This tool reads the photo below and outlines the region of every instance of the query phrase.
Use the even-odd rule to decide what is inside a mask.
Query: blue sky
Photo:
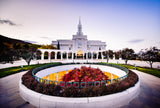
[[[88,36],[88,40],[98,40],[105,41],[107,45],[107,49],[117,50],[122,49],[127,47],[132,48],[137,52],[142,49],[147,48],[154,46],[160,48],[160,0],[20,0],[2,0],[0,3],[0,34],[10,37],[19,39],[33,41],[37,42],[41,44],[50,44],[52,40],[61,39],[71,39],[73,34],[76,34],[78,21],[79,16],[81,16],[82,28],[83,33]]]

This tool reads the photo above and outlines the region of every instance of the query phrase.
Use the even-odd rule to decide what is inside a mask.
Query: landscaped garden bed
[[[67,82],[71,81],[72,83],[72,81],[77,82],[81,82],[85,81],[86,82],[90,82],[99,81],[108,80],[108,76],[106,76],[99,68],[95,68],[83,66],[79,69],[80,68],[75,68],[69,72],[70,73],[64,75],[62,79],[63,81]]]
[[[48,95],[64,97],[90,97],[101,96],[115,93],[123,91],[129,88],[134,86],[137,82],[138,81],[138,77],[134,72],[130,71],[128,75],[128,77],[123,80],[119,82],[107,85],[95,86],[89,86],[85,88],[81,88],[69,87],[62,87],[59,85],[51,84],[47,84],[39,83],[32,75],[32,69],[25,74],[23,75],[22,79],[22,83],[28,88],[37,92],[42,93]],[[80,81],[83,79],[82,77],[80,77],[76,79],[76,75],[74,79],[72,79],[72,78],[68,80],[69,81],[73,80]],[[89,80],[89,76],[88,77],[88,78],[84,76],[84,80],[85,79],[88,79],[90,82],[90,80],[93,81],[93,79],[91,78]],[[75,70],[77,71],[73,74],[75,75],[81,72],[79,71],[81,70]],[[105,76],[101,78],[108,79]],[[64,76],[64,80],[68,81],[66,79],[66,78]],[[103,76],[103,74],[98,74],[101,76]],[[99,69],[98,72],[100,72],[101,73]],[[80,76],[82,75],[80,74],[79,74]],[[101,79],[96,79],[99,80]]]

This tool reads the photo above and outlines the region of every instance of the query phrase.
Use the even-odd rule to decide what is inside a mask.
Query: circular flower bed
[[[95,86],[91,86],[84,88],[81,89],[72,87],[60,87],[59,85],[49,84],[43,84],[38,82],[32,75],[32,70],[29,71],[23,75],[22,80],[22,84],[23,84],[28,88],[37,92],[42,93],[48,95],[56,96],[69,97],[90,97],[106,95],[118,92],[120,92],[129,88],[133,86],[137,83],[138,79],[138,77],[134,72],[130,71],[128,75],[128,77],[121,81],[116,83],[111,84],[106,86],[107,85]],[[85,81],[90,81],[95,80],[93,81],[107,79],[108,77],[102,74],[100,70],[98,69],[94,69],[95,72],[92,72],[98,75],[91,74],[91,73],[92,68],[88,69],[88,68],[83,67],[80,69],[74,69],[72,73],[69,73],[64,76],[64,81],[82,81],[87,80]],[[84,70],[89,72],[90,74],[91,75],[86,75],[89,77],[85,77],[87,76],[85,75],[89,73],[83,72]],[[98,76],[99,77],[94,77],[94,76]],[[76,75],[77,73],[77,77]],[[72,76],[69,76],[70,75]]]
[[[70,72],[69,73],[64,75],[62,79],[63,79],[63,81],[67,82],[71,81],[72,83],[72,81],[77,82],[81,82],[85,81],[86,82],[95,81],[99,81],[106,80],[106,81],[108,80],[108,76],[107,76],[98,68],[94,68],[83,66],[79,69],[80,68],[75,68]]]

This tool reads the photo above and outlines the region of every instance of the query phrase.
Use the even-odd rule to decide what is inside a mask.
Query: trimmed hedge
[[[134,86],[137,82],[139,80],[137,74],[136,74],[130,70],[127,78],[117,83],[115,83],[105,86],[107,85],[97,86],[92,86],[81,89],[76,88],[72,87],[63,87],[63,88],[58,85],[50,84],[45,84],[39,83],[34,77],[33,79],[32,73],[33,69],[31,70],[30,70],[25,74],[23,75],[22,80],[22,84],[23,84],[28,88],[34,91],[48,95],[64,97],[90,97],[101,96],[115,93],[123,91],[129,88]]]

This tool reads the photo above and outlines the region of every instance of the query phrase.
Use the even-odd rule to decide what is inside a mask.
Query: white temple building
[[[44,54],[46,50],[48,53],[48,59],[51,59],[51,55],[52,51],[54,53],[52,58],[55,59],[59,58],[62,59],[79,59],[77,58],[86,59],[94,59],[92,58],[99,59],[103,59],[103,52],[106,51],[106,43],[99,40],[89,40],[87,39],[87,35],[83,35],[82,28],[82,26],[80,18],[79,19],[78,30],[77,34],[72,36],[72,40],[67,40],[61,39],[56,41],[52,41],[52,45],[58,47],[56,48],[60,48],[56,50],[44,49],[40,49],[38,50],[42,52],[41,58],[43,61],[44,57]]]
[[[55,41],[52,41],[52,45],[57,46],[59,41],[60,49],[61,50],[71,50],[75,52],[81,51],[84,52],[91,51],[106,50],[106,43],[104,42],[102,42],[98,40],[94,41],[95,40],[89,40],[87,39],[87,35],[83,35],[82,29],[82,25],[80,20],[79,18],[78,31],[76,35],[73,35],[72,40],[63,40],[63,39]]]

